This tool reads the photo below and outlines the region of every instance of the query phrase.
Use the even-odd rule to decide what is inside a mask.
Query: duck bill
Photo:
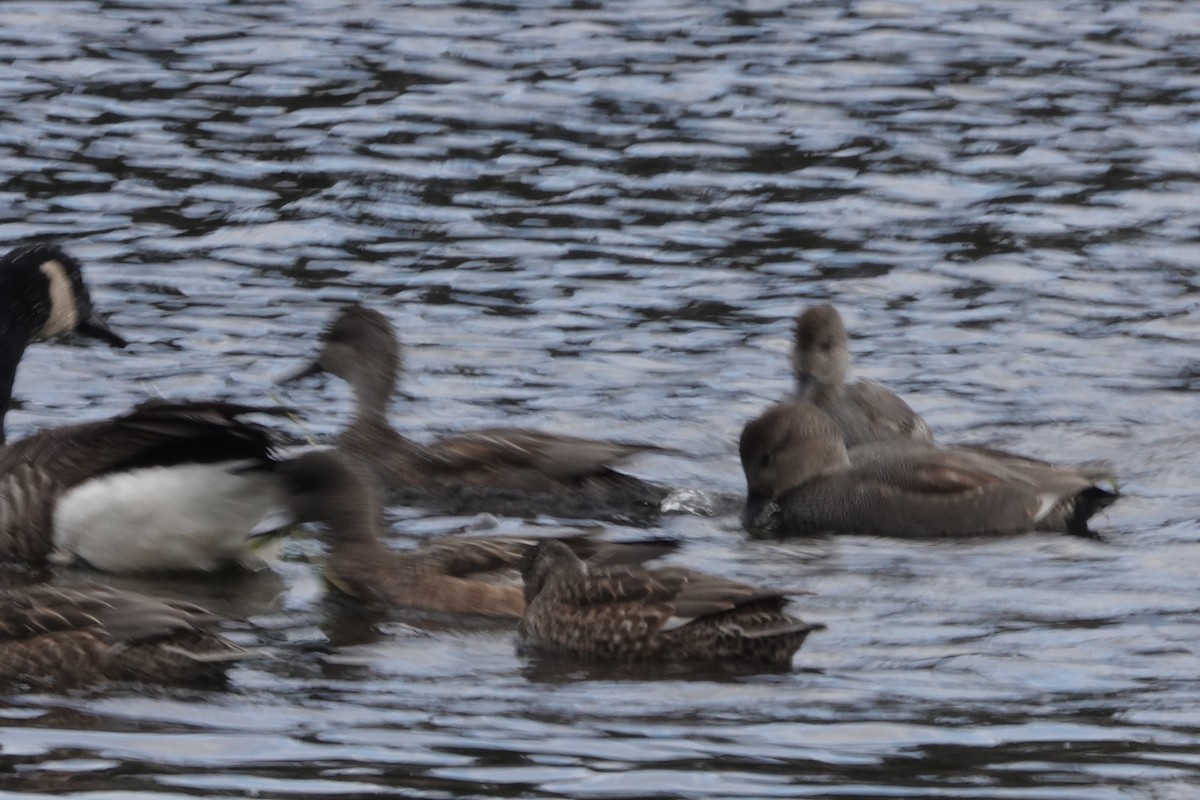
[[[313,362],[292,373],[289,373],[275,379],[275,383],[281,385],[295,382],[311,376],[323,374],[325,371],[319,362]]]
[[[125,348],[129,343],[108,325],[94,310],[74,329],[76,333],[103,341],[116,348]]]
[[[743,527],[749,532],[764,532],[770,529],[776,506],[771,497],[751,492],[747,497],[745,506],[743,510],[742,521]]]

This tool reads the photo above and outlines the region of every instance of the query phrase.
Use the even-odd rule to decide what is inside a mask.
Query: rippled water
[[[687,2],[487,2],[6,1],[0,15],[0,243],[52,234],[86,262],[99,304],[136,344],[124,353],[86,346],[31,348],[19,375],[11,431],[115,412],[151,394],[270,400],[273,378],[312,352],[314,334],[340,302],[357,298],[389,314],[409,346],[408,400],[395,404],[396,424],[424,436],[493,421],[658,441],[684,453],[642,459],[637,473],[713,496],[742,490],[734,442],[743,422],[788,389],[789,319],[808,302],[830,299],[844,309],[861,371],[900,390],[945,440],[985,441],[1053,459],[1113,461],[1127,496],[1101,520],[1102,542],[1041,535],[966,542],[855,538],[748,542],[734,514],[666,516],[662,530],[690,541],[679,560],[724,575],[809,589],[798,610],[830,629],[809,639],[788,675],[639,674],[586,670],[517,656],[508,630],[432,628],[323,601],[312,567],[320,546],[298,540],[276,575],[138,586],[198,599],[240,620],[233,634],[264,654],[234,669],[227,693],[124,687],[0,698],[0,787],[9,798],[50,791],[93,798],[229,796],[901,797],[1176,800],[1200,795],[1198,459],[1195,409],[1200,171],[1200,5],[1177,2]],[[294,437],[331,435],[350,407],[344,386],[302,387],[280,399],[309,409]],[[465,522],[395,509],[397,540],[434,534]]]

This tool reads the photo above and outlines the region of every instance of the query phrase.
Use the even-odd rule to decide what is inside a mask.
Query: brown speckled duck
[[[434,504],[451,510],[490,511],[517,515],[538,512],[590,518],[640,516],[657,512],[668,490],[611,469],[614,462],[639,453],[663,449],[652,445],[603,441],[519,428],[495,427],[449,436],[423,446],[398,433],[388,422],[387,410],[401,370],[401,345],[387,317],[376,311],[352,304],[341,311],[321,336],[321,350],[314,364],[281,380],[285,382],[328,371],[348,382],[355,392],[357,408],[353,421],[337,436],[337,448],[366,462],[399,500]]]
[[[382,543],[382,508],[374,480],[359,463],[334,450],[309,452],[279,466],[278,473],[284,478],[292,522],[318,522],[324,527],[321,536],[328,547],[325,574],[331,584],[349,595],[398,608],[515,619],[525,611],[517,569],[521,558],[538,539],[518,536],[446,536],[409,551],[395,551]],[[606,543],[587,534],[568,537],[571,547],[603,564],[645,560],[675,549],[675,541],[657,540],[631,544]]]
[[[806,623],[784,611],[789,599],[785,594],[677,567],[650,569],[635,565],[601,566],[585,563],[560,541],[542,541],[529,551],[522,563],[527,608],[517,630],[522,642],[531,648],[605,662],[708,663],[786,668],[810,632],[825,626]]]
[[[1089,535],[1088,518],[1114,501],[1117,495],[1094,484],[1098,474],[1087,469],[1066,468],[1012,456],[994,457],[978,450],[940,447],[917,442],[861,446],[848,455],[837,421],[810,402],[797,401],[778,404],[745,426],[740,441],[740,453],[748,490],[744,521],[749,527],[783,535],[825,533],[865,533],[907,537],[1017,533],[1036,529]]]
[[[247,653],[221,636],[215,630],[219,619],[202,608],[188,603],[169,601],[98,585],[62,586],[40,585],[0,590],[0,684],[59,688],[111,680],[196,685],[222,685],[228,665]]]
[[[931,442],[933,438],[927,423],[896,394],[878,382],[862,379],[846,383],[851,364],[847,334],[839,312],[832,305],[818,305],[805,309],[795,320],[792,361],[799,398],[811,402],[832,417],[841,428],[847,449],[869,443],[904,441]]]

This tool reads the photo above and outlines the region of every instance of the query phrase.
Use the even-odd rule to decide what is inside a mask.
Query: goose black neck
[[[49,304],[44,278],[19,272],[0,270],[0,446],[4,443],[4,420],[12,400],[12,390],[18,365],[27,347],[44,325],[49,315]]]

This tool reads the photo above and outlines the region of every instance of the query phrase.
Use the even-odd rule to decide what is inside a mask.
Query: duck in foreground
[[[824,628],[824,624],[809,624],[784,611],[790,599],[783,593],[677,567],[649,569],[636,565],[595,565],[584,562],[560,541],[542,541],[529,551],[521,564],[527,608],[517,630],[523,643],[536,649],[606,662],[709,663],[787,668],[810,632]]]
[[[281,409],[246,406],[220,402],[173,403],[152,400],[112,419],[44,430],[0,449],[0,558],[35,563],[77,563],[105,571],[130,573],[165,570],[215,570],[239,561],[254,564],[250,533],[279,500],[269,431],[239,418],[246,413],[281,413]]]
[[[668,490],[617,471],[611,465],[629,456],[664,449],[646,444],[603,441],[518,428],[494,427],[447,437],[423,446],[401,435],[388,423],[387,412],[401,369],[401,344],[385,315],[354,304],[341,311],[321,336],[321,350],[314,364],[280,380],[284,382],[328,371],[351,384],[357,404],[354,421],[337,436],[336,447],[368,463],[382,482],[402,500],[435,504],[455,510],[490,511],[517,515],[534,512],[593,518],[657,513]]]
[[[220,619],[203,609],[189,603],[170,601],[99,585],[64,586],[38,585],[0,590],[0,687],[16,684],[56,687],[91,684],[106,680],[183,684],[222,685],[230,663],[246,656],[246,652],[222,637],[215,629]]]
[[[5,442],[3,421],[9,407],[17,368],[26,348],[32,341],[73,331],[100,339],[116,347],[125,347],[126,341],[112,330],[96,312],[84,281],[79,263],[59,247],[47,243],[16,248],[0,258],[0,446]]]
[[[744,522],[748,527],[784,535],[824,533],[860,533],[910,537],[1018,533],[1037,529],[1091,536],[1087,520],[1116,499],[1117,495],[1094,484],[1099,476],[1095,470],[1066,468],[1012,456],[994,457],[978,450],[937,447],[929,443],[882,444],[860,447],[848,454],[837,421],[811,403],[801,401],[778,404],[745,426],[740,439],[740,458],[748,485]]]
[[[517,570],[520,560],[538,539],[531,537],[509,536],[476,537],[468,536],[443,537],[412,551],[395,551],[382,543],[383,512],[373,476],[347,455],[328,450],[306,453],[280,465],[277,472],[284,480],[290,522],[318,522],[324,527],[321,536],[328,547],[325,575],[331,584],[348,595],[398,608],[515,619],[521,616],[525,606]],[[608,564],[655,557],[678,547],[675,542],[659,540],[631,544],[607,543],[585,534],[566,539],[579,552]]]
[[[832,305],[817,305],[804,310],[796,317],[792,359],[798,398],[812,403],[832,417],[840,427],[847,448],[882,442],[932,442],[933,437],[927,424],[904,400],[883,385],[873,381],[862,379],[849,383],[845,382],[852,363],[847,334],[839,312]]]

